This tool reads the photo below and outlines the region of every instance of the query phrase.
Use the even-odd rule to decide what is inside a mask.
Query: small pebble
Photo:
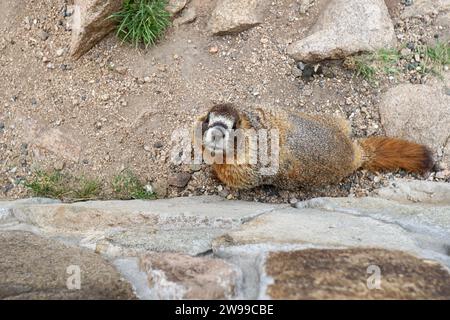
[[[201,168],[201,164],[190,164],[190,166],[189,167],[191,172],[196,172],[200,171],[202,167]]]
[[[68,7],[63,11],[63,15],[64,17],[68,17],[72,16],[72,15],[74,11],[73,7]]]
[[[168,192],[168,184],[167,180],[163,179],[162,179],[152,183],[152,188],[155,194],[156,193],[158,196],[159,197],[166,197]]]
[[[410,54],[411,54],[411,50],[408,48],[403,48],[400,52],[400,53],[402,56],[406,56]]]
[[[63,55],[65,51],[65,49],[63,48],[61,48],[56,51],[56,55],[59,57]]]
[[[164,147],[163,146],[162,142],[158,141],[154,143],[154,147],[159,149],[160,148]]]
[[[294,66],[291,71],[292,75],[297,78],[301,77],[302,75],[302,70],[299,69],[298,66]]]
[[[55,166],[53,166],[55,170],[59,171],[63,170],[65,166],[65,162],[63,161],[58,161],[53,165]]]
[[[415,48],[415,44],[412,42],[408,42],[407,44],[407,48],[411,50],[414,50]]]
[[[182,172],[180,173],[172,174],[168,179],[168,183],[169,185],[181,188],[184,188],[188,183],[191,178],[191,174],[186,172]]]
[[[49,37],[49,33],[45,32],[47,31],[41,30],[40,30],[38,34],[39,38],[43,41],[46,41]]]
[[[296,66],[297,66],[298,69],[303,71],[305,68],[305,64],[302,62],[298,62]]]
[[[446,172],[444,171],[440,171],[436,173],[435,176],[436,178],[441,179],[445,179],[446,177]]]
[[[404,5],[407,6],[411,6],[413,4],[413,0],[403,0]]]
[[[310,65],[305,65],[305,66],[302,71],[302,79],[306,81],[310,81],[314,73],[314,67]]]

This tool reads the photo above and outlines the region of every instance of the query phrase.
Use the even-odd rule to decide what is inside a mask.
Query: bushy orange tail
[[[362,167],[371,171],[392,171],[400,169],[403,169],[410,172],[423,173],[429,170],[433,167],[433,160],[431,152],[426,146],[411,142],[399,139],[382,137],[371,137],[359,140],[359,142],[363,151],[363,160]]]

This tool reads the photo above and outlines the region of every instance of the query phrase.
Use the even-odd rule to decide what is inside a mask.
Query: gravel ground
[[[170,29],[157,46],[148,50],[139,49],[120,43],[114,35],[108,37],[78,61],[71,60],[67,53],[70,40],[70,20],[63,0],[35,1],[5,1],[0,4],[0,76],[7,81],[0,82],[0,198],[18,198],[30,194],[21,182],[30,178],[38,169],[49,170],[57,169],[75,176],[85,176],[98,179],[104,186],[103,198],[111,197],[110,184],[114,176],[126,169],[132,170],[146,184],[158,185],[162,195],[167,197],[212,194],[217,194],[229,198],[271,202],[288,202],[320,196],[364,196],[397,176],[408,176],[403,173],[373,174],[361,170],[337,185],[315,190],[283,191],[268,187],[242,192],[228,190],[212,177],[208,167],[176,166],[170,162],[170,139],[173,129],[188,126],[215,102],[232,102],[249,108],[267,105],[313,113],[337,114],[350,119],[355,137],[383,134],[377,107],[381,93],[389,87],[402,82],[427,83],[429,75],[424,77],[412,72],[380,77],[375,85],[359,77],[341,61],[325,62],[320,65],[322,72],[311,77],[299,76],[298,67],[285,53],[288,44],[304,36],[325,2],[317,0],[305,15],[297,16],[298,5],[295,1],[283,0],[273,1],[264,24],[235,36],[213,37],[205,30],[214,1],[192,0],[190,5],[197,8],[197,20],[193,23]],[[387,1],[400,43],[430,43],[443,32],[433,15],[403,20],[399,18],[404,6],[396,1]],[[187,187],[164,187],[181,171],[192,175]],[[438,179],[432,174],[426,177],[413,176],[417,179]]]

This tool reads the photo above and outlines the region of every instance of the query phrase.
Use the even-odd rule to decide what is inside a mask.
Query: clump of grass
[[[81,200],[89,199],[93,199],[98,197],[101,191],[101,187],[100,183],[96,180],[82,178],[78,186],[73,192],[74,196],[78,199],[83,199]]]
[[[357,75],[362,77],[367,80],[372,80],[377,72],[375,67],[374,67],[370,64],[362,59],[356,59],[354,63],[355,63],[355,66]]]
[[[137,46],[142,43],[147,47],[154,44],[162,35],[171,22],[170,13],[165,9],[167,4],[167,0],[125,0],[121,10],[110,17],[119,22],[117,34],[123,41],[127,41]]]
[[[101,191],[100,184],[97,180],[81,178],[77,178],[59,171],[44,171],[38,170],[29,181],[25,181],[24,185],[29,188],[34,196],[63,199],[64,200],[85,200],[98,198]]]
[[[128,170],[127,170],[113,178],[112,187],[115,197],[121,199],[155,199],[156,195],[152,192],[147,191],[144,186],[136,176],[135,174]]]
[[[410,61],[418,56],[420,61],[415,61],[414,65],[409,62],[404,70],[410,70],[411,66],[419,72],[423,74],[433,73],[439,76],[445,65],[450,65],[450,45],[443,43],[437,42],[434,46],[423,45],[415,47],[409,54],[402,54],[402,50],[392,49],[381,49],[376,52],[368,54],[364,54],[350,58],[354,60],[349,64],[353,65],[357,75],[362,77],[372,83],[378,74],[392,75],[401,72],[402,68],[400,62],[401,60]]]
[[[421,58],[420,66],[423,73],[433,73],[439,75],[445,65],[450,65],[450,45],[441,42],[437,42],[434,46],[428,46],[424,45],[422,46],[418,46],[415,51]]]
[[[45,172],[40,170],[35,173],[33,178],[29,181],[25,182],[25,186],[30,189],[34,196],[42,197],[57,198],[61,198],[68,193],[67,186],[64,181],[63,175],[57,171],[51,172]]]
[[[369,54],[365,54],[355,57],[355,66],[357,75],[362,77],[369,81],[373,81],[377,73],[381,72],[389,75],[394,74],[399,72],[396,66],[401,56],[400,52],[395,49],[381,49],[376,52]]]
[[[47,171],[38,170],[34,174],[28,181],[24,182],[25,187],[29,188],[33,196],[61,199],[65,201],[81,201],[98,199],[103,198],[130,199],[156,199],[156,194],[147,190],[134,173],[128,170],[114,177],[112,183],[112,196],[110,189],[106,190],[102,188],[102,184],[97,179],[89,179],[82,176],[78,177],[59,171]]]

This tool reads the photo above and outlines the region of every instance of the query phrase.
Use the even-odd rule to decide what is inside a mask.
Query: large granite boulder
[[[393,24],[391,20],[386,6],[384,0],[369,0],[365,1],[355,0],[335,0],[330,2],[321,14],[315,24],[309,32],[308,36],[294,43],[288,47],[288,54],[293,58],[301,61],[314,62],[327,59],[339,59],[355,53],[375,51],[379,49],[392,47],[396,45],[396,39]]]
[[[112,14],[120,10],[124,0],[74,0],[74,11],[72,27],[72,38],[70,52],[75,59],[79,58],[88,51],[101,40],[112,31],[114,30],[116,23],[113,19],[108,19]]]
[[[250,0],[222,0],[217,2],[217,5],[212,14],[209,24],[209,28],[214,35],[222,35],[242,32],[255,26],[262,23],[263,19],[263,14],[266,1]]]
[[[379,107],[381,122],[388,136],[402,138],[426,145],[432,150],[434,154],[442,157],[448,168],[450,168],[450,97],[449,93],[450,87],[450,74],[446,74],[444,83],[436,80],[427,85],[415,84],[402,84],[389,89],[382,97]]]

